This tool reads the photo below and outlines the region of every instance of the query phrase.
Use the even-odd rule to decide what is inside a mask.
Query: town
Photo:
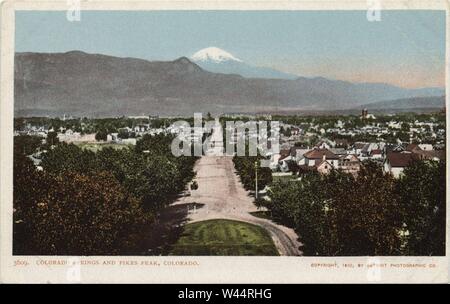
[[[14,118],[14,175],[17,190],[15,216],[17,254],[26,254],[31,250],[44,253],[67,254],[108,254],[112,252],[140,255],[323,255],[441,255],[445,247],[445,114],[441,111],[430,113],[373,114],[363,109],[359,115],[307,115],[225,114],[213,117],[209,112],[202,120],[202,132],[195,133],[195,119],[183,117],[141,116],[109,118],[41,117]],[[109,209],[99,224],[120,219],[120,225],[112,225],[114,233],[98,234],[100,226],[82,225],[83,233],[78,234],[74,241],[57,248],[46,233],[53,230],[40,209],[47,205],[53,213],[52,224],[70,232],[71,222],[78,222],[63,205],[76,203],[78,212],[98,203],[98,189],[102,189],[102,196],[112,203],[101,207]],[[178,136],[189,143],[189,153],[173,154],[173,142]],[[244,128],[251,123],[276,122],[277,128],[261,134],[259,128]],[[243,122],[227,143],[228,121]],[[246,236],[233,240],[233,234],[226,234],[226,240],[217,241],[217,231],[227,230]],[[34,200],[39,208],[31,210],[40,217],[31,217],[25,210],[29,200]],[[251,155],[251,143],[257,139],[259,155]],[[276,136],[278,149],[261,149],[261,144],[272,145]],[[194,154],[195,143],[204,143],[201,155]],[[198,245],[195,237],[199,231],[207,231]],[[92,246],[81,245],[89,239],[95,240]],[[228,152],[230,142],[234,146],[233,154]],[[244,154],[238,154],[242,141]],[[122,246],[113,246],[112,238]],[[253,238],[250,248],[246,238]],[[57,219],[65,217],[66,221],[62,223]],[[43,229],[34,227],[46,223]],[[27,192],[30,187],[39,190]],[[72,196],[80,191],[86,194]]]
[[[376,116],[363,109],[361,115],[316,117],[257,115],[223,115],[222,120],[231,119],[247,121],[252,120],[280,120],[280,138],[279,153],[270,152],[263,156],[268,157],[270,166],[274,176],[300,175],[306,172],[316,171],[325,175],[335,168],[347,173],[358,174],[363,161],[373,161],[382,167],[385,173],[390,173],[395,177],[399,177],[403,170],[414,160],[432,160],[436,161],[445,159],[445,116],[442,112],[431,114],[412,114]],[[122,148],[131,145],[136,145],[137,140],[146,134],[180,134],[183,129],[172,125],[182,117],[137,116],[108,119],[66,118],[65,115],[59,119],[39,118],[16,118],[15,136],[24,135],[41,137],[43,141],[54,136],[61,142],[72,143],[88,149],[98,149],[102,147]],[[43,151],[37,151],[29,157],[38,165],[40,156]],[[244,134],[236,133],[234,138],[245,135],[250,138],[258,136],[248,132]],[[200,140],[192,134],[192,143]],[[212,119],[210,114],[206,119]]]
[[[445,118],[444,114],[438,115],[396,115],[377,117],[366,110],[362,110],[361,116],[348,118],[344,117],[333,118],[320,122],[313,119],[306,123],[297,124],[285,123],[281,124],[282,134],[279,154],[271,155],[271,169],[276,172],[301,174],[310,171],[316,171],[325,175],[335,168],[347,173],[357,174],[365,161],[372,161],[380,165],[385,173],[390,173],[395,177],[399,177],[403,170],[414,160],[432,160],[437,161],[445,159]]]

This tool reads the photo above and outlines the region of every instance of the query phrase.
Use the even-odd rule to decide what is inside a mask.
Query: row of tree
[[[335,124],[340,120],[345,123],[346,129],[361,127],[369,123],[377,124],[378,123],[385,124],[391,121],[403,122],[405,126],[416,121],[427,122],[434,122],[439,124],[439,128],[445,128],[445,113],[438,112],[434,113],[420,113],[402,113],[394,115],[389,115],[377,114],[375,119],[368,121],[361,118],[359,113],[354,115],[323,115],[319,116],[315,115],[308,116],[292,115],[294,116],[275,115],[271,116],[274,121],[281,121],[285,123],[303,127],[308,129],[310,123],[316,124],[325,129],[334,128]]]
[[[150,124],[152,128],[168,127],[172,123],[179,119],[171,118],[131,118],[127,117],[105,118],[75,118],[65,119],[42,117],[31,117],[23,118],[19,117],[14,119],[14,130],[19,131],[26,130],[28,126],[43,127],[48,130],[53,128],[55,132],[59,132],[60,128],[73,130],[75,132],[79,132],[82,134],[100,133],[100,135],[106,132],[106,134],[111,133],[118,133],[122,129],[127,127],[132,128],[139,125],[146,124]],[[193,125],[193,118],[188,118],[186,120]]]
[[[264,187],[272,182],[272,173],[270,168],[266,167],[261,167],[261,160],[265,160],[264,158],[258,155],[259,156],[234,156],[233,158],[234,166],[238,174],[243,185],[246,190],[255,190],[256,178],[256,174],[258,179],[258,187],[261,191]]]
[[[383,174],[379,166],[369,162],[364,166],[357,177],[337,171],[328,175],[310,174],[304,175],[299,181],[278,181],[270,185],[269,198],[263,205],[271,212],[273,219],[294,228],[297,232],[303,245],[302,249],[305,255],[334,256],[399,255],[445,255],[445,184],[445,162],[420,161],[405,169],[404,174],[400,179],[395,179],[390,175]]]
[[[93,255],[132,254],[139,250],[139,234],[155,220],[160,210],[172,202],[194,176],[193,167],[195,159],[191,157],[173,157],[170,151],[171,136],[163,135],[151,136],[146,134],[134,148],[117,149],[105,148],[97,152],[86,150],[72,144],[59,143],[42,154],[41,171],[37,170],[35,166],[28,156],[29,150],[21,148],[21,143],[30,141],[19,137],[15,137],[14,174],[14,254],[67,255]]]

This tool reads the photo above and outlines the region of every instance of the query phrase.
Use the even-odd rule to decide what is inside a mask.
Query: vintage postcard
[[[59,1],[3,1],[1,7],[0,200],[0,281],[6,283],[448,283],[447,154],[449,7],[448,1],[297,1],[96,1],[63,0]]]

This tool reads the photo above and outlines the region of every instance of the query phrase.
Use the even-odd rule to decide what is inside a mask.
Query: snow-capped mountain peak
[[[234,61],[241,62],[243,61],[235,57],[231,54],[219,48],[215,47],[208,47],[197,52],[191,56],[191,60],[198,62],[203,62],[210,61],[218,63],[228,61]]]

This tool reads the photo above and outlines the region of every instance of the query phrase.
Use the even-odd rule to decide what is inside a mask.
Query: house
[[[137,138],[129,138],[125,139],[121,139],[120,143],[121,142],[123,144],[132,145],[136,145],[137,140],[135,139]]]
[[[408,144],[405,149],[405,151],[409,152],[413,152],[421,150],[422,149],[418,146],[420,145],[414,144]]]
[[[340,120],[339,120],[335,123],[335,127],[338,128],[343,128],[344,127],[344,123]]]
[[[386,159],[383,165],[383,171],[386,173],[390,173],[396,178],[400,177],[404,169],[411,164],[415,160],[419,159],[417,154],[413,153],[403,152],[389,152],[386,157]]]
[[[376,159],[376,160],[384,158],[383,157],[383,153],[381,149],[373,149],[372,151],[371,149],[370,155],[371,159]]]
[[[416,155],[418,159],[423,160],[431,160],[435,161],[444,160],[446,155],[445,154],[445,150],[417,150],[413,152],[412,153]]]
[[[274,154],[271,156],[270,163],[269,167],[273,170],[277,170],[278,169],[282,170],[281,166],[280,168],[280,163],[282,166],[284,162],[282,162],[285,158],[289,157],[291,152],[290,149],[281,149],[279,152],[279,153]],[[287,161],[286,159],[285,163]]]
[[[333,160],[330,160],[326,159],[326,154],[323,154],[323,158],[319,160],[319,159],[315,160],[314,164],[313,165],[307,164],[309,165],[299,165],[298,170],[299,174],[303,174],[313,172],[317,172],[321,174],[328,174],[333,170],[337,168],[337,166],[333,164]]]
[[[290,164],[295,162],[294,158],[290,155],[286,156],[281,156],[278,162],[278,168],[279,168],[281,172],[289,172],[290,170]]]
[[[327,160],[324,159],[315,166],[318,173],[323,174],[329,174],[334,168],[332,164]]]
[[[333,142],[329,141],[322,140],[318,142],[315,147],[321,149],[329,149],[335,145]]]
[[[419,144],[418,146],[421,150],[425,151],[429,151],[433,150],[433,146],[430,144]]]
[[[398,143],[400,144],[386,144],[385,146],[385,150],[386,154],[390,153],[391,152],[402,152],[406,150],[407,146],[403,146],[405,145]]]
[[[297,127],[292,127],[291,130],[291,135],[299,135],[300,133],[300,129]]]
[[[333,153],[338,156],[347,155],[347,151],[343,148],[330,148],[329,150]]]
[[[305,159],[304,154],[311,150],[307,148],[305,148],[293,147],[291,151],[292,151],[291,155],[293,156],[298,165],[304,165],[306,160]]]
[[[111,133],[107,135],[107,142],[114,142],[119,140],[119,136],[118,135],[120,134],[116,133]]]
[[[356,155],[352,154],[347,154],[349,155],[342,156],[339,160],[339,169],[346,173],[348,173],[352,174],[356,176],[360,170],[361,168],[362,163],[361,162]]]
[[[351,154],[361,155],[362,151],[366,145],[366,143],[360,142],[356,142],[353,146],[351,150]]]
[[[371,153],[372,150],[377,149],[378,149],[378,145],[375,143],[366,143],[361,150],[359,156],[365,157],[369,157]]]
[[[415,154],[414,155],[415,158],[422,160],[432,160],[436,161],[445,159],[445,152],[440,150],[433,150],[433,146],[429,144],[409,144],[406,148],[404,152],[405,153]]]
[[[335,142],[336,143],[336,147],[341,148],[347,149],[349,145],[349,143],[347,139],[336,139]]]
[[[273,153],[275,154],[270,155],[270,162],[269,166],[271,170],[275,171],[276,170],[279,168],[279,160],[281,157],[282,156],[278,153]]]
[[[315,148],[311,150],[304,154],[305,161],[305,165],[310,166],[316,166],[316,164],[319,164],[322,160],[326,160],[332,165],[336,168],[338,167],[339,163],[339,156],[327,149],[323,149]]]
[[[300,164],[298,168],[299,170],[299,174],[302,174],[312,172],[317,172],[321,174],[326,174],[330,173],[332,169],[337,169],[339,165],[339,156],[333,153],[327,149],[320,149],[316,147],[316,148],[307,152],[303,154],[304,159],[304,163]]]
[[[394,129],[401,129],[402,122],[401,124],[401,122],[391,121],[389,122],[388,123],[388,127]]]

